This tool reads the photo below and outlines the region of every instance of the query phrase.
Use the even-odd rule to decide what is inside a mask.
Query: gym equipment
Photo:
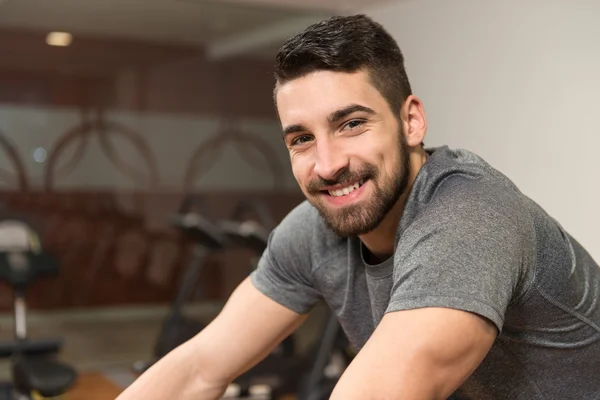
[[[219,221],[218,225],[230,241],[233,246],[244,247],[254,251],[259,257],[263,253],[267,246],[271,229],[275,227],[275,222],[263,202],[252,200],[241,200],[235,207],[230,219]]]
[[[227,246],[227,242],[220,231],[208,220],[197,214],[180,214],[173,218],[173,224],[194,239],[194,256],[182,279],[178,293],[171,308],[171,312],[164,324],[154,353],[160,358],[165,355],[179,345],[190,339],[202,330],[205,325],[198,321],[192,320],[183,316],[182,309],[184,304],[193,294],[205,259],[210,252],[221,250]]]
[[[203,203],[197,196],[186,196],[179,210],[172,218],[172,224],[194,240],[194,255],[181,280],[177,294],[170,308],[169,314],[163,324],[153,351],[154,359],[150,362],[141,361],[134,364],[133,368],[134,372],[142,373],[154,363],[178,346],[189,340],[202,330],[206,326],[201,322],[183,316],[183,307],[185,303],[194,293],[206,257],[212,252],[221,250],[228,246],[228,240],[217,225],[193,210]]]
[[[330,314],[325,324],[324,328],[320,337],[308,353],[308,362],[311,366],[300,385],[298,391],[297,400],[325,400],[329,398],[337,382],[346,368],[350,363],[354,355],[350,349],[349,343],[339,323],[337,318],[334,314]]]
[[[270,213],[263,202],[256,200],[245,199],[237,203],[230,218],[218,222],[219,227],[224,233],[230,241],[230,245],[237,247],[246,248],[253,251],[256,257],[250,264],[250,272],[256,268],[259,259],[267,247],[269,237],[271,230],[275,227],[275,222]]]
[[[25,221],[12,217],[0,219],[0,279],[12,286],[14,297],[14,309],[15,341],[2,344],[2,356],[12,358],[12,384],[5,385],[0,393],[0,400],[32,400],[36,398],[48,398],[62,395],[76,381],[76,372],[70,367],[51,358],[58,351],[62,344],[60,340],[35,341],[30,339],[27,334],[25,293],[28,286],[39,278],[56,275],[59,269],[57,261],[49,254],[42,251],[40,240],[37,234]]]
[[[270,233],[275,224],[275,222],[263,202],[247,199],[239,202],[236,206],[230,219],[219,221],[218,225],[228,240],[230,246],[240,247],[250,249],[257,255],[257,259],[251,263],[252,271],[256,266],[257,260],[263,253],[267,247]],[[295,356],[295,345],[293,336],[288,336],[270,355],[270,357],[276,356],[289,357]]]

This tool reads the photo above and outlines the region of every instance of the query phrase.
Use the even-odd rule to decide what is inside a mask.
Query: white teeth
[[[331,191],[330,189],[329,193],[330,195],[335,197],[342,196],[346,195],[359,188],[359,187],[365,182],[361,180],[361,181],[349,186],[342,189],[335,190]]]

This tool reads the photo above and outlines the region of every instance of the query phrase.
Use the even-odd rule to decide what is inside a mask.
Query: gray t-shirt
[[[429,157],[418,174],[397,229],[395,254],[380,265],[369,265],[364,261],[362,244],[358,238],[342,239],[326,227],[316,209],[306,201],[294,209],[271,234],[269,245],[252,276],[254,285],[273,300],[299,313],[306,313],[323,298],[337,316],[352,345],[360,351],[386,312],[427,307],[449,307],[476,313],[492,321],[501,333],[483,362],[457,392],[460,398],[481,400],[496,399],[526,400],[571,399],[577,400],[600,399],[600,269],[588,253],[552,218],[530,199],[520,192],[511,181],[473,153],[444,147],[428,149]]]

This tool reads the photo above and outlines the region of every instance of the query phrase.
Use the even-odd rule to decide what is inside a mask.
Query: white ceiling
[[[78,35],[119,38],[207,47],[210,55],[215,58],[244,53],[261,53],[283,42],[285,38],[309,24],[333,14],[350,13],[361,9],[362,0],[0,0],[0,28],[42,31],[67,31],[73,33],[76,41]],[[369,0],[369,6],[388,0]]]

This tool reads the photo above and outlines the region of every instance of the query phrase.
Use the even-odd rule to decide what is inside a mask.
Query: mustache
[[[354,172],[347,168],[346,168],[339,172],[335,179],[325,179],[321,177],[317,177],[309,182],[306,187],[307,191],[312,194],[315,194],[325,190],[329,186],[350,184],[362,180],[373,179],[377,177],[378,172],[375,166],[369,164],[363,166],[358,170]]]

